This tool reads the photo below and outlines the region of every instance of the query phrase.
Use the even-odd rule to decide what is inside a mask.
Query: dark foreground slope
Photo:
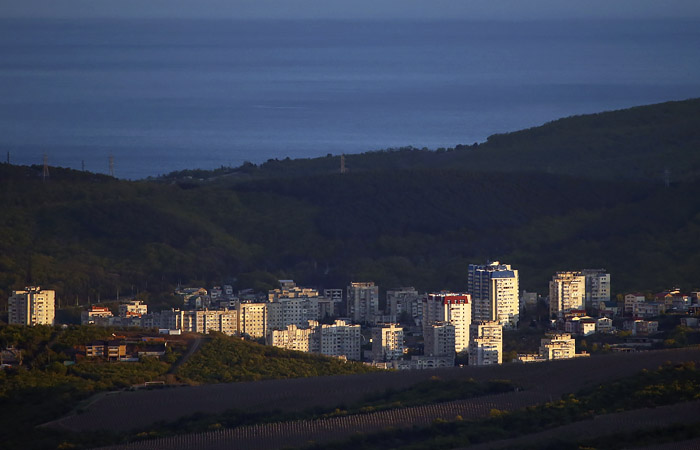
[[[102,429],[116,431],[151,429],[158,420],[171,421],[195,411],[215,413],[234,408],[252,414],[260,412],[299,412],[311,409],[326,410],[360,401],[370,394],[382,392],[389,388],[398,390],[435,376],[454,382],[469,378],[480,380],[516,380],[521,389],[502,394],[378,412],[268,424],[231,430],[224,430],[133,444],[125,448],[195,448],[198,444],[210,448],[276,448],[305,445],[311,439],[323,447],[324,442],[346,439],[358,433],[370,433],[382,430],[429,426],[436,419],[451,421],[457,416],[467,421],[495,416],[493,412],[511,411],[558,400],[562,395],[587,389],[598,397],[595,387],[613,380],[631,376],[644,369],[653,371],[666,362],[677,363],[698,360],[698,349],[682,349],[591,358],[527,365],[511,365],[483,368],[472,367],[425,371],[382,373],[341,377],[312,378],[239,384],[199,386],[165,391],[122,393],[101,399],[91,405],[85,413],[54,422],[50,426],[77,431]],[[613,390],[608,395],[633,386],[612,384]],[[569,414],[563,410],[550,412],[556,415]],[[673,369],[668,369],[669,376],[674,377]]]

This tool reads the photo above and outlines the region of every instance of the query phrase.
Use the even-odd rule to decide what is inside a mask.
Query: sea
[[[483,141],[490,135],[536,126],[562,117],[700,96],[700,22],[692,20],[470,21],[346,21],[340,20],[254,21],[182,19],[86,19],[82,20],[0,19],[0,161],[16,164],[42,164],[45,154],[49,165],[108,174],[110,156],[115,177],[137,180],[184,169],[231,167],[273,159],[318,157],[408,146],[433,149]]]

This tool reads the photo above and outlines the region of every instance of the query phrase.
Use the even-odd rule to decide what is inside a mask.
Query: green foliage
[[[312,354],[291,351],[249,342],[217,333],[211,341],[207,343],[194,355],[178,369],[178,377],[200,383],[213,383],[260,380],[265,379],[290,378],[358,373],[364,373],[377,370],[357,362],[345,362],[338,359]]]
[[[110,436],[96,437],[89,434],[85,436],[72,436],[44,429],[35,430],[34,427],[66,414],[83,400],[97,392],[123,388],[164,377],[170,367],[169,363],[151,359],[145,359],[139,362],[107,362],[99,360],[84,360],[67,367],[63,363],[73,346],[94,340],[108,338],[114,330],[88,326],[74,326],[66,328],[43,326],[30,327],[12,326],[1,326],[0,331],[0,344],[13,346],[23,351],[23,365],[0,371],[0,420],[4,424],[0,429],[0,441],[5,449],[33,449],[56,448],[59,443],[67,440],[73,443],[90,442],[90,447]]]

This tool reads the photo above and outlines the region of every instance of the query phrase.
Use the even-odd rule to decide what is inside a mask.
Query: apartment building
[[[439,321],[431,324],[424,328],[424,356],[450,356],[454,358],[455,352],[455,327],[452,323]]]
[[[267,329],[267,308],[268,304],[264,303],[239,303],[238,308],[238,330],[240,334],[245,334],[253,338],[261,338],[266,336]]]
[[[424,335],[429,333],[431,325],[440,322],[446,322],[452,324],[455,330],[455,351],[458,353],[467,349],[469,344],[469,327],[471,323],[472,316],[471,307],[471,298],[469,294],[463,293],[457,293],[442,292],[429,294],[423,298],[423,327]]]
[[[553,277],[549,284],[550,315],[553,317],[562,318],[567,313],[573,310],[584,310],[586,294],[585,287],[585,276],[580,272],[557,272]]]
[[[325,324],[321,325],[317,328],[318,334],[318,352],[327,356],[344,357],[350,360],[361,360],[361,329],[360,325],[353,325],[345,320],[336,320],[333,324],[329,325]]]
[[[272,345],[276,347],[309,353],[315,349],[313,343],[318,323],[311,321],[308,328],[301,328],[294,325],[289,325],[283,330],[272,330],[268,338],[268,345]]]
[[[42,290],[40,286],[29,286],[21,291],[12,291],[12,295],[8,298],[8,324],[33,325],[53,325],[55,320],[55,291],[51,290]]]
[[[404,329],[391,322],[386,324],[380,324],[372,329],[372,361],[389,361],[399,359],[404,355]]]
[[[387,304],[388,314],[393,322],[398,322],[403,317],[409,317],[417,324],[421,323],[422,317],[422,297],[414,287],[403,287],[387,291]]]
[[[575,349],[575,341],[569,333],[549,333],[546,338],[541,339],[540,352],[540,357],[545,360],[553,360],[573,358],[576,356]]]
[[[347,312],[351,320],[357,323],[375,323],[379,316],[379,300],[378,287],[372,282],[352,282],[347,288]]]
[[[470,332],[469,357],[469,365],[475,365],[480,366],[498,364],[502,364],[503,344],[503,327],[498,321],[481,321],[470,325]]]
[[[134,300],[124,304],[119,304],[119,317],[126,317],[135,315],[139,317],[143,315],[148,314],[148,308],[146,304],[141,301]]]
[[[470,264],[468,268],[468,287],[467,291],[472,297],[472,321],[496,321],[507,328],[516,328],[519,321],[520,308],[519,293],[519,276],[517,270],[513,270],[511,266],[497,261],[482,265]]]
[[[609,273],[606,273],[605,269],[583,269],[582,274],[585,278],[585,286],[586,304],[597,309],[600,307],[601,302],[609,302],[611,294],[611,278]]]

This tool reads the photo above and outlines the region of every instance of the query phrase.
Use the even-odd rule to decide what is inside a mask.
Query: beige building
[[[550,316],[561,318],[568,312],[575,310],[581,310],[585,309],[585,300],[586,296],[585,285],[585,277],[579,272],[557,272],[549,284]]]
[[[279,280],[281,288],[268,291],[268,301],[272,302],[273,301],[284,298],[286,299],[303,297],[307,298],[314,297],[318,297],[320,293],[315,289],[298,287],[293,280]]]
[[[396,324],[391,323],[387,324],[380,324],[376,327],[372,329],[372,361],[389,361],[399,359],[404,355],[404,335],[403,328],[399,327]]]
[[[238,312],[235,310],[198,310],[194,311],[184,311],[183,331],[188,331],[206,334],[212,331],[220,332],[229,335],[233,335],[238,333]]]
[[[140,316],[148,314],[148,308],[146,304],[141,301],[134,300],[124,304],[119,304],[119,317],[126,317],[134,315]]]
[[[300,328],[295,325],[289,325],[283,330],[273,330],[268,337],[268,344],[276,347],[303,352],[311,352],[313,349],[313,340],[316,328],[319,323],[311,321],[308,328]]]
[[[55,321],[55,291],[51,290],[43,290],[38,286],[28,286],[22,291],[14,291],[8,300],[9,324],[34,325],[53,325]]]
[[[90,309],[86,311],[81,311],[81,324],[86,325],[90,324],[105,325],[105,326],[109,324],[109,319],[113,317],[112,312],[106,307],[96,305],[92,305]]]
[[[253,338],[261,338],[266,336],[267,326],[267,304],[263,303],[240,303],[238,309],[238,329],[241,334],[246,334]]]
[[[469,356],[469,365],[475,365],[480,366],[487,365],[502,364],[503,344],[502,333],[503,327],[499,322],[495,321],[483,322],[483,321],[471,325],[470,335]]]
[[[569,333],[552,333],[547,335],[547,337],[541,340],[540,353],[540,357],[545,360],[553,360],[573,358],[576,356],[575,349],[575,341]]]

